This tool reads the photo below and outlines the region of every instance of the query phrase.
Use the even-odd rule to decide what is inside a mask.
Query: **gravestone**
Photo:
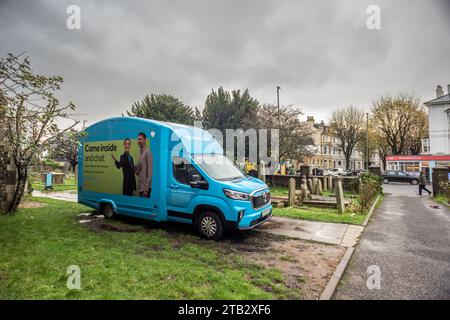
[[[313,187],[312,194],[313,194],[317,195],[318,193],[317,194],[318,190],[318,180],[315,176],[313,179],[313,184],[312,182]]]
[[[333,192],[333,176],[329,175],[328,178],[328,191]]]
[[[290,178],[289,180],[288,197],[288,206],[291,207],[295,205],[295,196],[296,182],[294,178]]]
[[[315,192],[313,191],[314,189],[313,183],[311,178],[310,177],[307,181],[307,184],[310,194],[312,194]]]
[[[265,162],[262,160],[261,160],[258,167],[258,178],[263,181],[266,182],[265,173]]]
[[[445,194],[447,193],[448,183],[449,179],[448,178],[449,167],[434,167],[432,173],[432,178],[433,196],[437,196],[441,194]]]
[[[301,184],[300,191],[300,205],[301,205],[303,201],[308,199],[310,198],[310,194],[307,187],[306,179],[303,179]]]
[[[317,179],[316,190],[316,194],[318,195],[322,195],[322,183],[320,179]]]
[[[328,191],[328,180],[326,176],[324,176],[323,179],[323,189],[324,191]]]
[[[342,181],[342,177],[339,176],[335,181],[335,192],[337,204],[338,213],[341,214],[345,212],[345,207],[343,190]]]

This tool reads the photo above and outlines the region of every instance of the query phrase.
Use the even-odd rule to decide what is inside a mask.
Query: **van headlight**
[[[250,200],[250,195],[246,193],[235,191],[228,189],[223,189],[224,194],[229,198],[235,200],[241,200],[246,201]]]

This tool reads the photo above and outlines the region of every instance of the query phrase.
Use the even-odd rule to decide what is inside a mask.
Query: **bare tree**
[[[417,146],[418,142],[423,136],[426,127],[423,123],[425,112],[418,99],[414,94],[400,94],[394,97],[390,96],[384,96],[373,102],[372,110],[373,120],[376,128],[380,136],[380,142],[386,144],[389,148],[391,154],[398,155],[408,152],[408,143],[413,151],[417,151]],[[412,145],[412,139],[415,140]]]
[[[48,147],[51,141],[74,126],[77,122],[65,129],[60,130],[57,125],[57,119],[68,118],[67,111],[74,110],[75,106],[71,103],[65,106],[60,106],[59,101],[53,94],[58,91],[63,80],[61,76],[50,76],[38,75],[33,72],[27,57],[23,58],[19,55],[8,54],[5,58],[0,59],[0,90],[3,96],[2,100],[4,115],[3,123],[7,142],[10,144],[18,174],[16,186],[12,203],[7,212],[15,212],[22,198],[28,176],[28,172],[33,156]]]
[[[329,120],[331,129],[332,129],[335,135],[339,140],[339,145],[345,157],[345,164],[347,171],[350,167],[350,158],[353,151],[359,142],[363,139],[365,134],[364,130],[365,124],[365,112],[352,106],[349,107],[338,109],[332,112]]]
[[[376,155],[379,150],[378,149],[378,145],[377,140],[376,131],[374,130],[373,121],[369,121],[368,140],[368,145],[365,135],[364,138],[359,140],[356,146],[356,149],[363,154],[365,162],[368,157],[370,163],[370,160]],[[364,136],[366,133],[365,131]]]
[[[259,107],[257,113],[256,121],[258,128],[273,129],[279,129],[279,157],[281,161],[288,159],[302,160],[305,157],[311,154],[310,148],[309,148],[312,143],[312,130],[306,123],[301,121],[299,117],[304,114],[303,113],[300,108],[289,106],[280,106],[280,123],[278,120],[278,109],[276,105],[266,104]]]
[[[422,140],[428,136],[428,116],[427,112],[423,106],[421,106],[416,110],[416,115],[414,119],[414,124],[409,132],[408,137],[406,144],[407,145],[408,153],[415,155],[420,154],[422,145]]]

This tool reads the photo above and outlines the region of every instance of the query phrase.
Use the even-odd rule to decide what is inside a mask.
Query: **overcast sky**
[[[417,0],[289,1],[216,1],[212,0],[146,1],[68,1],[60,0],[46,1],[0,0],[0,54],[27,52],[36,71],[41,73],[62,75],[65,80],[60,97],[65,101],[72,100],[78,108],[77,120],[86,120],[90,123],[123,113],[136,101],[151,93],[166,93],[174,95],[189,105],[203,108],[205,99],[211,89],[221,86],[228,90],[248,88],[253,96],[262,103],[276,103],[276,85],[281,86],[281,103],[301,106],[306,115],[314,115],[318,121],[326,118],[333,108],[351,105],[367,108],[379,95],[413,91],[424,101],[434,98],[436,85],[450,83],[450,0]],[[67,6],[77,4],[81,10],[81,30],[69,30],[66,26]],[[381,10],[381,30],[369,30],[365,24],[370,15],[366,12],[369,5],[378,5]]]

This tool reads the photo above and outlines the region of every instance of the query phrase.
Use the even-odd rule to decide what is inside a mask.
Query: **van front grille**
[[[254,208],[256,209],[262,207],[270,202],[271,197],[270,196],[270,191],[267,191],[262,194],[258,196],[253,196],[252,199],[252,203]]]

